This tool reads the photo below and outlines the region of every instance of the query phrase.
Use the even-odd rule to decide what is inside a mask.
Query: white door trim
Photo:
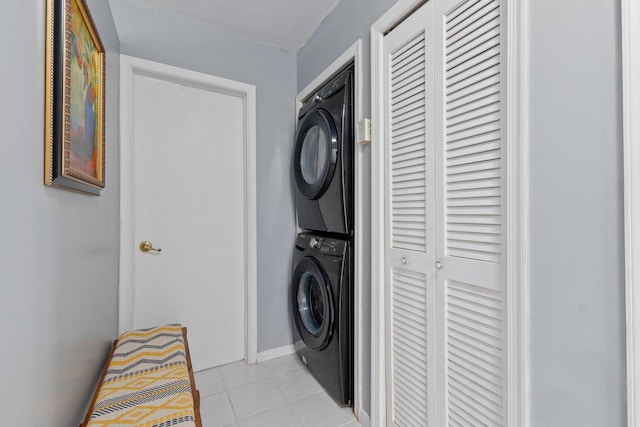
[[[359,421],[363,415],[362,396],[363,386],[362,382],[363,348],[362,288],[363,248],[362,244],[363,234],[363,191],[362,160],[364,147],[358,144],[354,149],[354,290],[354,412]],[[358,121],[363,120],[362,61],[362,40],[359,39],[336,59],[318,76],[299,93],[296,98],[296,122],[297,120],[297,113],[305,99],[311,95],[334,75],[348,64],[354,61],[354,135],[356,134]]]
[[[505,1],[507,17],[507,118],[506,129],[508,141],[516,142],[506,147],[507,224],[507,263],[508,293],[507,298],[508,350],[507,372],[509,392],[505,394],[507,398],[508,426],[528,427],[529,423],[528,323],[529,319],[529,260],[528,256],[529,238],[528,203],[529,199],[528,144],[528,22],[528,0]],[[423,0],[400,0],[371,27],[372,112],[372,320],[372,400],[371,426],[384,426],[386,417],[385,374],[384,269],[384,153],[381,137],[385,134],[383,84],[383,36],[422,4]]]
[[[623,120],[624,173],[625,256],[626,310],[627,386],[627,412],[628,426],[640,426],[640,252],[640,121],[636,118],[640,116],[640,48],[640,4],[634,0],[622,0],[621,14],[622,32]]]
[[[133,100],[133,79],[136,74],[161,76],[169,79],[207,87],[217,92],[231,94],[244,98],[245,126],[245,144],[244,148],[245,200],[245,312],[246,319],[245,342],[245,360],[249,363],[256,363],[257,357],[257,285],[256,174],[256,90],[255,86],[163,64],[125,55],[120,55],[120,129],[121,139],[120,162],[120,259],[118,328],[120,333],[133,328],[134,290],[134,268],[133,259],[135,247],[134,236],[134,185]]]
[[[528,427],[530,423],[529,408],[529,243],[529,131],[528,127],[529,85],[529,55],[528,0],[504,0],[507,16],[507,27],[506,104],[507,108],[506,125],[506,193],[508,198],[506,208],[506,241],[507,307],[507,385],[509,389],[507,395],[507,425],[515,427]]]

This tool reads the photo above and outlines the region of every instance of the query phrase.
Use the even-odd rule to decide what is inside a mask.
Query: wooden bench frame
[[[187,328],[182,326],[182,331],[185,348],[185,355],[186,357],[191,389],[194,405],[194,421],[197,427],[202,427],[202,422],[200,412],[200,395],[198,390],[196,389],[194,375],[187,338]],[[99,392],[107,373],[109,366],[118,343],[118,338],[113,343],[111,351],[104,367],[90,405],[84,420],[80,427],[86,427],[88,423],[98,397]]]

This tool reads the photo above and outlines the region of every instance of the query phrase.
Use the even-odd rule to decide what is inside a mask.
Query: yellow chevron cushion
[[[180,325],[169,325],[150,329],[127,332],[120,337],[99,392],[88,426],[188,427],[195,426],[194,417],[194,406],[188,369],[182,330]]]

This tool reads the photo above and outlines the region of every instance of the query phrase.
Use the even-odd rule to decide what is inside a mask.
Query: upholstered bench
[[[123,425],[129,426],[162,427],[174,426],[181,427],[202,427],[199,408],[199,392],[196,390],[185,329],[178,325],[169,325],[124,333],[115,342],[84,421],[80,427],[114,426]]]

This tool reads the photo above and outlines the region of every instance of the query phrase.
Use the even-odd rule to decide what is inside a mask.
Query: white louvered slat
[[[472,65],[465,68],[459,67],[455,69],[456,73],[451,73],[451,77],[447,86],[447,94],[451,97],[450,99],[455,100],[486,87],[499,81],[498,75],[499,69],[499,65],[497,62],[497,57],[494,56],[486,60],[475,65]]]
[[[414,121],[416,117],[424,117],[425,111],[424,106],[423,107],[412,110],[410,110],[403,114],[398,114],[394,116],[394,120],[395,119],[397,124],[402,124],[404,121],[413,119]]]
[[[398,97],[396,100],[394,97],[394,108],[392,111],[392,117],[395,118],[396,117],[395,113],[397,112],[400,113],[415,109],[420,107],[424,102],[424,91],[415,91],[411,96],[407,97],[403,95]],[[424,68],[422,67],[419,69],[424,70]],[[393,133],[396,129],[392,129]]]
[[[420,44],[424,42],[423,36],[417,37],[419,38],[414,39],[415,43],[412,43],[411,48],[404,52],[403,55],[398,57],[393,60],[394,65],[398,71],[403,71],[415,65],[415,64],[424,62],[424,57],[420,49],[415,49],[415,46]]]
[[[479,144],[490,142],[495,142],[499,144],[500,138],[500,133],[498,128],[496,131],[488,132],[484,134],[472,136],[467,138],[463,138],[457,141],[450,141],[447,145],[447,150],[450,157],[455,157],[459,155],[458,150],[475,146]]]
[[[394,248],[426,252],[426,224],[425,220],[415,221],[403,221],[403,215],[409,214],[425,218],[427,210],[425,188],[427,163],[425,149],[425,36],[422,32],[409,41],[391,55],[390,68],[391,87],[390,96],[390,168],[391,182],[390,190],[391,212],[391,239]]]
[[[427,426],[427,346],[425,329],[427,322],[426,316],[427,310],[426,304],[427,300],[425,284],[426,278],[425,274],[393,269],[391,276],[392,301],[391,328],[391,350],[394,360],[392,371],[392,390],[395,424],[405,426],[418,425]]]
[[[447,166],[454,166],[475,160],[478,161],[490,159],[497,154],[499,155],[500,145],[499,139],[494,139],[492,135],[485,135],[485,138],[481,139],[477,139],[476,143],[470,144],[467,139],[466,144],[459,144],[454,147],[450,144],[448,152]]]
[[[447,55],[447,70],[453,70],[459,66],[458,70],[466,70],[477,65],[482,61],[486,60],[490,57],[493,57],[500,52],[498,46],[500,42],[499,33],[490,37],[486,37],[486,35],[481,35],[471,31],[467,36],[470,41],[468,45],[463,45],[460,49],[451,50]]]
[[[409,114],[414,114],[422,108],[420,101],[419,99],[418,102],[413,103],[404,105],[404,106],[393,111],[391,119],[399,122],[400,117],[404,117]]]
[[[399,109],[400,107],[419,101],[424,98],[424,84],[420,84],[406,90],[397,95],[398,96],[394,95],[394,107]]]
[[[414,52],[420,49],[415,49],[415,45],[424,44],[425,39],[424,34],[425,33],[421,33],[417,36],[412,38],[405,43],[400,47],[396,49],[392,52],[390,56],[392,61],[396,63],[400,63]]]
[[[396,68],[394,63],[391,65],[395,68],[392,69],[395,74],[392,81],[392,95],[403,92],[408,89],[406,86],[413,83],[420,73],[420,70],[424,70],[424,60],[419,62],[414,62],[404,67],[400,68]]]
[[[446,118],[450,120],[455,118],[460,115],[465,114],[477,109],[499,102],[499,93],[496,88],[492,93],[486,94],[476,93],[476,98],[474,99],[463,98],[464,103],[455,103],[453,102],[449,103]]]
[[[470,144],[475,138],[481,138],[486,134],[500,130],[500,123],[497,121],[490,121],[471,128],[461,130],[457,132],[447,135],[447,148],[451,147],[456,148]]]
[[[448,46],[465,36],[472,31],[477,31],[483,24],[499,15],[497,2],[490,0],[483,0],[481,1],[471,1],[461,2],[466,6],[470,6],[462,13],[452,18],[446,22],[446,34],[445,32],[446,45]]]
[[[452,140],[459,140],[463,138],[467,138],[469,134],[476,135],[484,133],[488,131],[493,130],[499,126],[495,123],[500,120],[500,110],[495,110],[497,111],[474,118],[456,123],[448,123],[447,126],[448,135],[451,136]]]
[[[460,175],[464,175],[465,177],[472,178],[478,173],[485,171],[495,170],[500,171],[500,158],[490,158],[489,160],[479,161],[476,162],[470,161],[466,163],[448,166],[448,175],[451,176],[451,180],[459,181]],[[471,157],[479,158],[479,154]]]
[[[488,96],[499,94],[500,88],[500,80],[499,76],[491,76],[485,79],[481,79],[454,92],[450,92],[447,97],[447,110],[453,115],[457,113],[456,109],[464,106],[464,111],[468,111],[470,109],[467,105],[478,101],[486,103],[499,101],[499,99],[487,99]]]
[[[473,120],[477,120],[492,114],[498,113],[499,115],[500,109],[500,104],[497,100],[495,102],[481,106],[478,106],[475,108],[467,111],[461,112],[454,116],[451,116],[447,121],[448,126],[454,126],[459,124]]]
[[[467,19],[471,14],[476,13],[480,9],[486,7],[491,4],[491,0],[477,0],[473,1],[467,1],[460,4],[453,10],[446,14],[445,20],[449,28],[455,28],[462,21]]]
[[[424,138],[424,131],[420,129],[416,130],[414,129],[400,136],[395,138],[395,144],[394,149],[393,156],[398,156],[410,152],[420,151],[423,144]]]
[[[391,92],[393,96],[401,96],[408,92],[412,90],[420,87],[424,89],[424,82],[420,75],[415,75],[410,78],[405,80],[402,85],[397,86],[397,88]]]
[[[457,100],[462,96],[466,96],[471,93],[489,86],[493,84],[499,83],[499,78],[494,76],[490,77],[486,75],[478,76],[477,73],[473,73],[474,67],[481,68],[486,67],[485,69],[492,66],[499,52],[499,47],[497,46],[489,50],[481,53],[476,53],[477,56],[471,56],[474,52],[469,53],[471,61],[467,62],[462,62],[458,65],[449,69],[449,73],[450,77],[454,77],[466,72],[470,77],[455,83],[457,86],[452,89],[453,81],[447,85],[449,90],[447,95],[451,96],[451,100]]]
[[[474,162],[485,162],[494,160],[499,159],[500,153],[499,148],[495,148],[491,149],[486,146],[479,146],[477,145],[473,147],[478,149],[474,152],[469,152],[465,155],[460,155],[461,153],[456,153],[448,158],[447,162],[447,166],[452,168],[456,166],[460,166],[466,164]]]
[[[459,38],[455,41],[447,45],[446,50],[447,53],[452,53],[458,50],[465,50],[475,45],[482,43],[487,40],[500,34],[499,27],[499,17],[495,17],[494,19],[487,21],[476,31],[469,33],[464,37]]]
[[[399,146],[394,154],[394,160],[403,160],[411,157],[418,156],[422,155],[422,151],[421,144],[418,142],[413,141],[406,144],[403,144]]]

